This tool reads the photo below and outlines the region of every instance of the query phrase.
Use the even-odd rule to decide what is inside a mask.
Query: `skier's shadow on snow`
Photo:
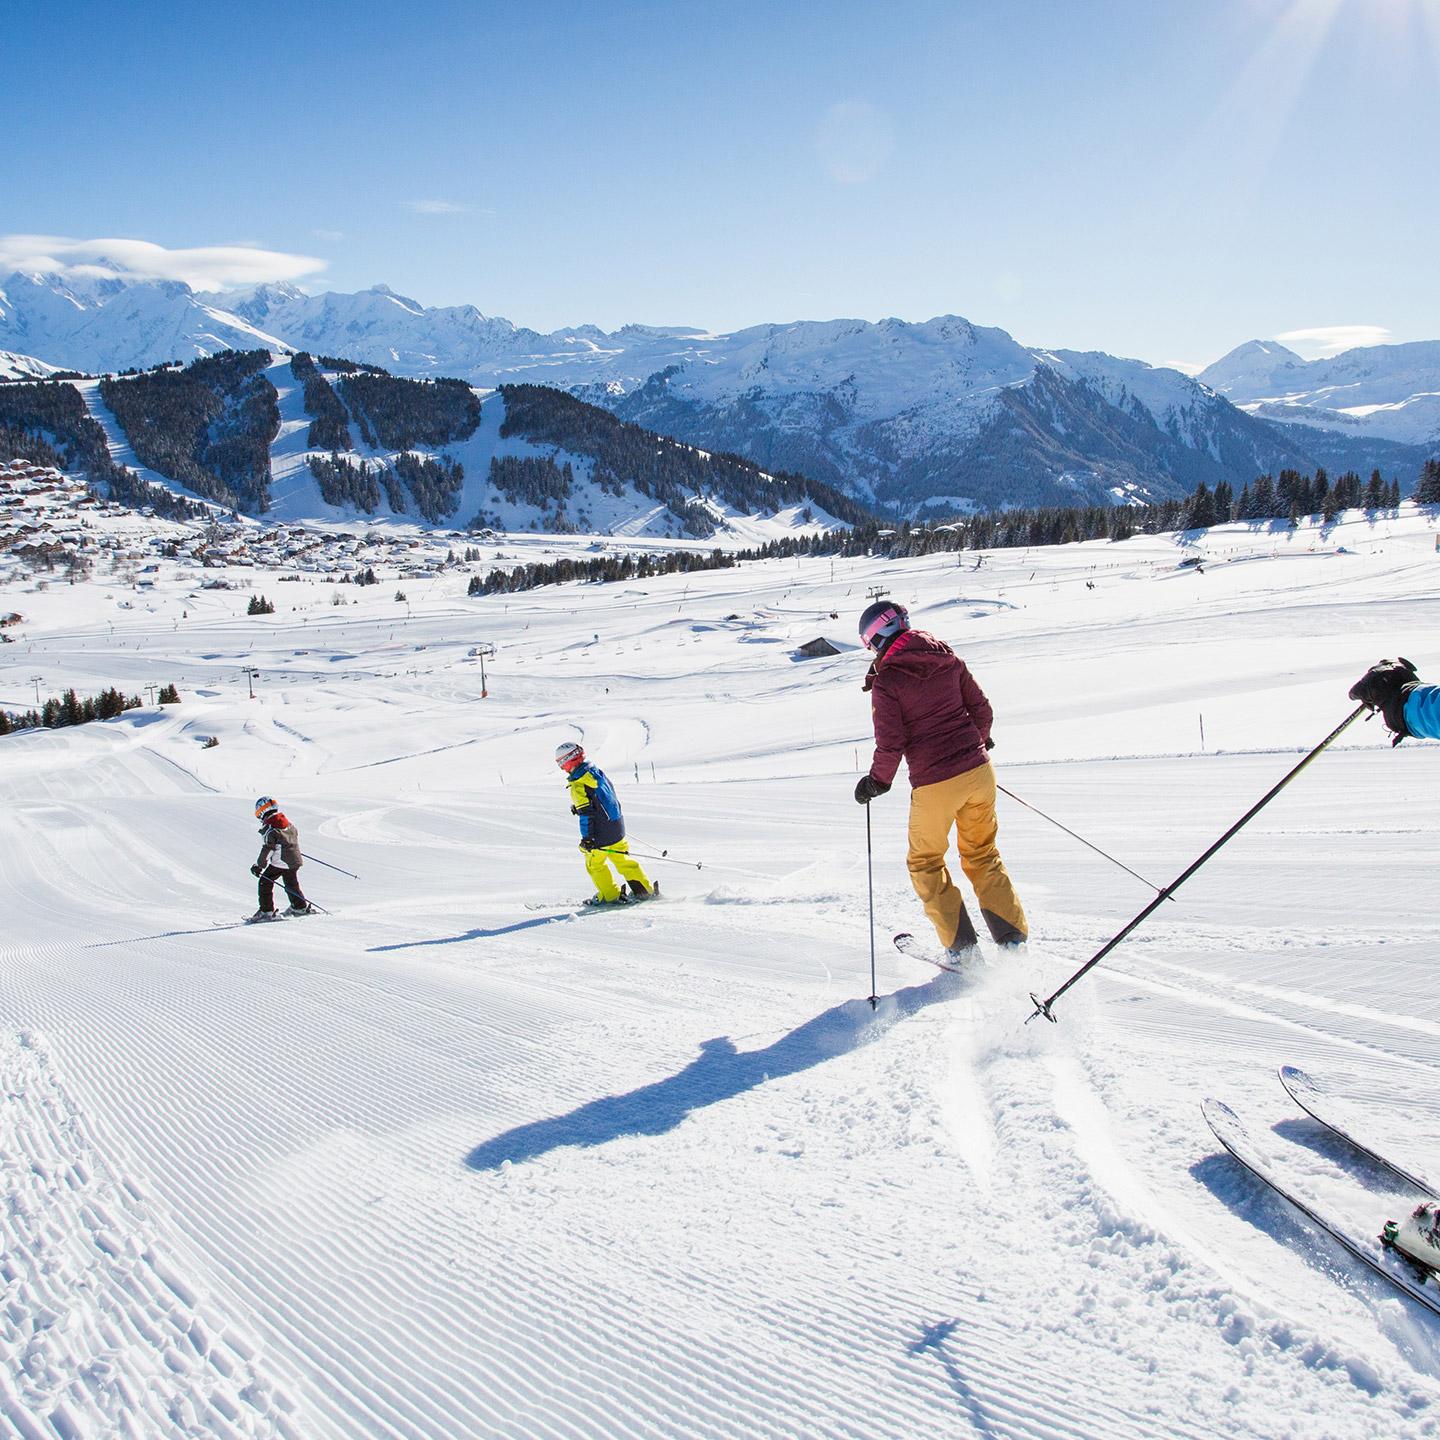
[[[1000,1434],[945,1344],[960,1326],[959,1319],[951,1319],[924,1326],[919,1339],[907,1347],[907,1353],[913,1356],[932,1354],[939,1360],[953,1389],[966,1410],[975,1434],[985,1440],[995,1440]]]
[[[473,940],[494,938],[552,924],[572,921],[576,917],[569,911],[562,914],[546,915],[494,928],[475,928],[459,934],[416,941],[394,943],[369,947],[367,953],[378,953],[428,947],[465,943]]]
[[[821,1013],[761,1050],[740,1051],[728,1036],[702,1041],[699,1056],[678,1073],[634,1090],[593,1100],[563,1115],[519,1126],[480,1144],[465,1157],[465,1164],[474,1170],[494,1170],[506,1162],[521,1163],[566,1146],[593,1147],[628,1136],[664,1134],[678,1126],[692,1111],[733,1097],[775,1079],[801,1072],[869,1043],[895,1021],[962,992],[963,987],[955,976],[941,975],[923,984],[902,989],[882,998],[875,1012],[865,999],[850,1000]]]

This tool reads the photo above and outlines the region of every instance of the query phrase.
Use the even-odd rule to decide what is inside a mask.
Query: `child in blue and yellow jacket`
[[[638,862],[629,856],[622,811],[614,789],[605,774],[587,762],[582,746],[570,741],[557,746],[555,760],[567,777],[572,813],[579,817],[581,851],[585,852],[585,866],[597,892],[586,905],[611,905],[652,898],[659,888],[648,879]],[[612,861],[622,880],[628,882],[628,894],[616,882],[609,869]]]

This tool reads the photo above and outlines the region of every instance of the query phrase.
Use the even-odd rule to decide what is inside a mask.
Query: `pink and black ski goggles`
[[[872,650],[876,649],[879,641],[889,637],[903,618],[902,612],[897,607],[891,606],[877,614],[868,625],[861,630],[861,637],[865,645]]]

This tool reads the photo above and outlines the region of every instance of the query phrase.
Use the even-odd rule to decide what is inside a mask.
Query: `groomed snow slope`
[[[369,589],[342,610],[324,585],[274,586],[281,612],[247,619],[244,592],[196,592],[193,575],[167,568],[143,594],[103,581],[0,595],[28,621],[0,655],[0,706],[19,708],[45,689],[177,682],[185,703],[84,728],[0,739],[0,797],[9,826],[0,963],[0,1135],[5,1181],[0,1431],[29,1436],[576,1437],[1414,1437],[1440,1434],[1440,1327],[1351,1263],[1221,1155],[1198,1110],[1213,1093],[1286,1147],[1327,1195],[1378,1225],[1403,1201],[1299,1115],[1273,1076],[1288,1061],[1332,1082],[1425,1162],[1438,1152],[1435,845],[1440,745],[1388,746],[1378,724],[1357,725],[1043,1024],[1025,1026],[1029,989],[1050,989],[1147,901],[1150,890],[1006,799],[1001,844],[1033,923],[1032,945],[970,988],[892,951],[888,933],[925,925],[903,871],[904,785],[874,804],[879,1010],[870,1011],[864,818],[849,794],[869,755],[861,654],[797,662],[793,647],[822,633],[847,643],[869,587],[882,583],[965,655],[995,703],[999,781],[1163,884],[1348,712],[1345,689],[1372,659],[1399,651],[1438,675],[1435,523],[1407,506],[1401,518],[1312,530],[1216,530],[1197,574],[1173,537],[915,561],[787,562],[624,587],[564,587],[467,602],[461,576]],[[618,783],[636,843],[704,866],[656,863],[667,900],[629,912],[574,916],[585,886],[553,746],[577,736]],[[307,890],[336,914],[259,928],[232,924],[254,906],[252,799],[277,795],[310,853],[364,877],[305,866]],[[483,702],[474,643],[497,644]]]

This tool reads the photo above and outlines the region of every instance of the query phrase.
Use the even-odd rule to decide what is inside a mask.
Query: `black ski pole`
[[[997,784],[997,789],[1017,803],[1039,815],[1081,843],[1107,859],[1151,889],[1159,892],[1162,888],[1157,886],[1113,856],[1037,807],[1025,801],[1005,787]]]
[[[869,1002],[874,1010],[878,1004],[876,977],[876,962],[874,906],[873,857],[872,828],[869,803],[865,807],[867,859],[867,885],[869,900],[869,927],[870,949],[871,987]]]
[[[359,880],[359,876],[342,868],[309,855],[302,851],[303,858],[327,867],[351,878]]]
[[[1367,711],[1368,707],[1362,704],[1316,746],[1196,860],[1123,928],[1043,1002],[1033,992],[1030,997],[1036,1007],[1025,1023],[1041,1015],[1053,1023],[1058,1023],[1052,1012],[1053,1004],[1119,944],[1216,853],[1352,723]]]

